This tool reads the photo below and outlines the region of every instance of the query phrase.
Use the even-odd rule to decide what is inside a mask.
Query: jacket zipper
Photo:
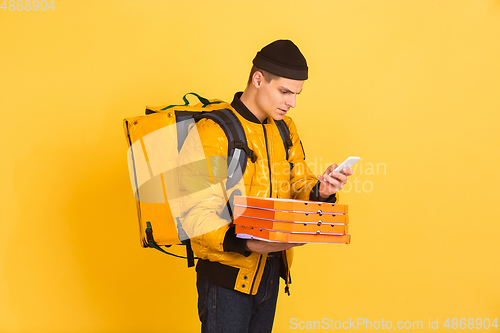
[[[260,270],[260,267],[263,255],[261,253],[259,256],[259,259],[256,272],[254,276],[250,290],[250,294],[252,294],[256,279],[257,279],[259,268]]]
[[[267,134],[264,123],[262,124],[264,132],[264,136],[266,145],[266,149],[268,160],[269,177],[270,187],[270,198],[274,197],[273,196],[272,184],[271,169],[270,158],[268,146]]]
[[[268,145],[267,134],[266,129],[264,124],[262,124],[263,129],[264,133],[264,137],[266,145],[266,151],[268,159],[269,183],[270,181],[270,196],[272,199],[272,193],[273,193],[272,189],[271,168],[269,150]],[[256,272],[250,289],[250,293],[252,293],[254,285],[258,275],[260,268],[263,256],[264,255],[260,254],[259,260]]]
[[[289,286],[290,280],[290,270],[288,266],[288,262],[286,252],[286,250],[283,251],[284,256],[283,256],[286,272],[286,277],[285,284],[286,282],[285,292],[290,296]]]

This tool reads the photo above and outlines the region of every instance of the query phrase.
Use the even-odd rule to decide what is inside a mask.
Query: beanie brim
[[[299,67],[301,68],[296,67],[288,66],[281,64],[275,62],[267,58],[260,53],[262,52],[258,52],[256,56],[253,60],[253,64],[258,68],[268,72],[275,75],[286,78],[296,80],[308,80],[308,67]]]

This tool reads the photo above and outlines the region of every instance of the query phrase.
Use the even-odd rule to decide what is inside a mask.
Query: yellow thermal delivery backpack
[[[184,142],[194,123],[203,118],[209,118],[221,126],[228,139],[227,170],[226,189],[230,189],[240,181],[248,161],[255,163],[257,157],[248,146],[242,125],[226,102],[216,99],[209,100],[194,93],[189,93],[183,96],[184,105],[172,105],[146,108],[146,115],[124,119],[124,128],[129,148],[127,152],[130,179],[135,197],[139,222],[141,246],[151,247],[173,256],[187,258],[189,267],[194,266],[194,258],[190,245],[189,238],[184,231],[180,219],[180,201],[177,158]],[[287,155],[292,144],[288,128],[284,121],[276,121]],[[183,257],[166,251],[159,246],[168,246],[182,244],[186,245],[187,256]],[[232,219],[232,200],[237,191],[233,191],[225,210],[229,216],[223,216],[230,223]],[[195,95],[201,103],[190,105],[186,95]],[[201,167],[208,167],[206,161],[201,161]]]

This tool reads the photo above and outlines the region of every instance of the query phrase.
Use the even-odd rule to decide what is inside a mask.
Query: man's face
[[[257,100],[257,104],[258,108],[256,116],[262,121],[268,117],[270,117],[276,120],[281,120],[290,108],[296,107],[296,95],[302,91],[304,81],[294,80],[280,77],[274,79],[269,82],[263,79],[259,88],[258,87]]]

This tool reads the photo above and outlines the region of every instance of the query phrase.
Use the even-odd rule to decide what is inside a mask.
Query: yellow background
[[[185,92],[194,91],[206,97],[231,100],[234,92],[244,88],[254,53],[274,39],[289,38],[297,43],[308,60],[311,75],[291,114],[299,129],[309,162],[316,171],[352,155],[363,157],[342,200],[350,205],[352,245],[307,245],[297,250],[292,275],[291,297],[280,292],[274,332],[289,332],[291,317],[298,321],[366,319],[373,321],[423,321],[425,328],[438,317],[441,330],[445,318],[500,318],[499,205],[500,43],[500,1],[486,0],[183,1],[55,1],[55,11],[0,11],[1,208],[0,213],[0,332],[198,332],[194,269],[186,269],[186,262],[139,246],[136,210],[128,175],[122,118],[143,114],[144,106],[177,103]]]

